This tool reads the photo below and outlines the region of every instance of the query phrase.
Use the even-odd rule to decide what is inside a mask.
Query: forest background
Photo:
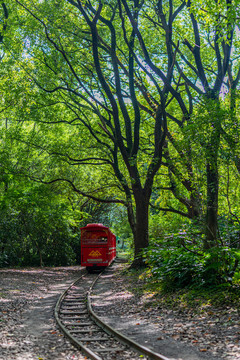
[[[240,0],[167,1],[111,0],[100,1],[60,0],[0,1],[0,94],[0,266],[54,266],[80,263],[80,228],[90,222],[99,222],[110,227],[119,238],[119,248],[128,253],[133,267],[149,265],[149,276],[162,281],[168,287],[201,286],[226,284],[237,286],[240,281],[240,234],[239,181],[240,167],[239,128],[240,30]]]

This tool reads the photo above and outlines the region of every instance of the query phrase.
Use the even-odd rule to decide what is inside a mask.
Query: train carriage
[[[100,267],[105,267],[109,266],[116,256],[116,237],[109,228],[101,224],[89,224],[86,226],[81,228],[81,265],[85,267],[89,270]]]

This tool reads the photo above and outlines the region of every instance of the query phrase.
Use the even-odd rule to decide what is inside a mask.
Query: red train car
[[[109,228],[101,224],[89,224],[86,226],[81,228],[81,265],[86,266],[88,270],[95,268],[101,267],[105,267],[109,266],[116,256],[116,237]]]

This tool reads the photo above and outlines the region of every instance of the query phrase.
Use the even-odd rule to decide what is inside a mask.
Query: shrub
[[[156,247],[150,247],[144,254],[147,264],[149,265],[150,273],[156,280],[160,280],[162,283],[163,289],[168,290],[177,289],[187,287],[215,286],[223,283],[237,281],[237,274],[239,270],[240,252],[234,251],[225,247],[219,248],[215,248],[210,251],[198,254],[194,252],[186,251],[185,249],[173,246],[168,249],[154,246]]]

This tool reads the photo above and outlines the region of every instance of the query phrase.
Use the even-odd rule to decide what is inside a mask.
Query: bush
[[[228,282],[232,283],[233,281],[237,282],[237,274],[239,270],[240,252],[234,251],[228,248],[215,248],[210,251],[199,254],[187,251],[185,249],[172,246],[170,249],[155,247],[148,248],[144,255],[149,266],[151,275],[157,280],[162,282],[163,289],[168,290],[178,289],[188,287],[214,286]]]
[[[70,265],[75,264],[76,256],[74,249],[80,253],[80,230],[73,227],[62,209],[57,208],[53,209],[34,209],[29,206],[17,211],[0,211],[0,267],[15,266],[53,266]]]

